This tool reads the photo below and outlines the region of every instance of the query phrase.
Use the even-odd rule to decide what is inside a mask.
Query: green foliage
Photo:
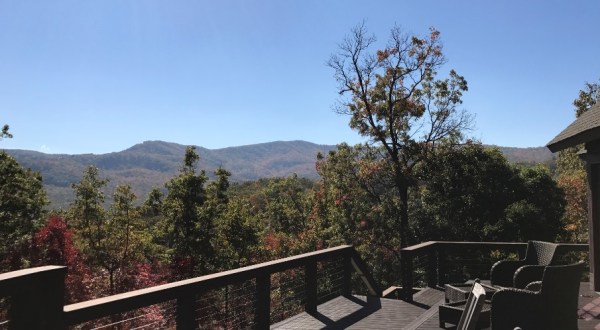
[[[415,219],[411,226],[416,233],[418,241],[435,240],[455,240],[480,241],[489,236],[484,232],[486,228],[492,226],[502,219],[504,210],[512,201],[515,193],[514,189],[516,177],[516,173],[497,149],[485,149],[479,144],[470,144],[458,150],[448,149],[441,150],[420,169],[420,175],[422,182],[422,186],[412,208]]]
[[[229,183],[228,179],[231,174],[222,168],[215,170],[216,180],[206,185],[208,179],[204,170],[196,174],[196,167],[200,157],[195,151],[195,147],[188,147],[181,170],[179,175],[171,179],[166,185],[168,192],[162,206],[167,226],[167,246],[173,249],[174,267],[185,268],[180,274],[188,276],[207,274],[216,270],[218,255],[215,249],[216,221],[227,208]]]
[[[2,129],[0,132],[0,140],[4,139],[5,138],[11,138],[13,137],[11,133],[9,131],[9,125],[5,124],[6,125],[3,125]]]
[[[554,241],[562,233],[563,225],[561,218],[564,211],[564,193],[552,179],[548,170],[544,166],[526,167],[511,166],[497,149],[484,149],[481,145],[469,144],[458,150],[443,149],[421,169],[422,186],[418,198],[414,200],[414,221],[412,226],[419,241],[434,240],[499,241],[523,241],[534,239]]]
[[[146,261],[146,252],[153,250],[150,233],[143,224],[140,210],[134,204],[137,197],[129,185],[118,185],[113,194],[113,201],[108,211],[104,207],[104,195],[102,191],[108,180],[99,178],[99,170],[91,165],[85,172],[81,181],[73,185],[75,200],[72,204],[68,213],[77,238],[76,242],[86,258],[88,265],[108,275],[108,293],[112,294],[116,293],[117,288],[123,288],[122,282],[127,280],[126,275],[130,267]]]
[[[311,207],[304,190],[302,183],[296,175],[285,178],[278,178],[270,180],[263,192],[265,199],[265,207],[259,215],[267,230],[291,234],[297,234],[306,229],[308,216],[310,212]]]
[[[559,151],[556,162],[557,164],[557,171],[558,175],[569,174],[585,171],[585,165],[577,153],[581,150],[583,146],[575,146],[577,147],[572,147]]]
[[[574,100],[573,105],[575,106],[576,116],[577,118],[583,113],[588,110],[591,106],[597,103],[600,98],[600,83],[592,83],[586,82],[584,88],[579,93],[578,98]]]
[[[168,193],[163,203],[164,216],[169,220],[169,247],[173,247],[178,255],[190,256],[202,249],[200,248],[209,246],[211,225],[204,223],[199,210],[206,200],[206,193],[204,185],[207,180],[204,170],[197,175],[195,167],[199,157],[195,152],[195,147],[188,147],[182,168],[179,175],[173,178],[165,185],[168,190]]]
[[[90,262],[95,265],[100,262],[98,259],[99,253],[98,251],[101,241],[105,239],[106,234],[102,229],[106,219],[106,211],[104,207],[105,196],[102,190],[106,185],[109,180],[99,178],[99,169],[93,166],[89,166],[85,171],[80,182],[71,186],[76,197],[70,206],[68,211],[69,225],[72,226],[77,234],[76,244],[83,253],[91,259]]]
[[[261,228],[257,219],[251,213],[251,208],[250,204],[240,199],[227,203],[226,210],[221,214],[217,220],[217,233],[215,242],[218,253],[219,261],[219,267],[222,271],[241,267],[257,261],[261,254],[260,236]]]
[[[376,279],[385,284],[393,283],[398,272],[400,243],[397,231],[400,202],[386,161],[380,157],[380,149],[365,145],[349,146],[345,144],[340,144],[337,151],[330,152],[326,157],[320,156],[316,167],[322,177],[315,193],[312,221],[320,245],[331,246],[342,244],[353,244],[367,263]]]
[[[130,186],[126,185],[118,185],[113,195],[113,202],[110,207],[108,220],[98,229],[103,231],[105,239],[101,241],[98,248],[100,256],[100,264],[109,272],[109,278],[110,292],[115,294],[115,286],[117,282],[122,280],[129,268],[141,263],[145,261],[145,257],[144,252],[151,239],[148,232],[142,224],[140,213],[134,204],[137,197],[132,191]]]
[[[21,167],[15,159],[4,152],[0,152],[0,238],[0,270],[6,270],[10,268],[19,268],[27,265],[28,261],[25,255],[23,260],[12,261],[13,265],[4,265],[5,261],[15,249],[28,245],[34,232],[43,225],[42,220],[45,216],[44,207],[47,203],[45,192],[43,188],[41,175],[29,169]]]

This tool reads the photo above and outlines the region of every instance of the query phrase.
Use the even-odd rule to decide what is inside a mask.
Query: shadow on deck
[[[356,296],[348,298],[344,297],[339,297],[318,306],[317,313],[310,315],[306,313],[302,313],[271,326],[271,329],[417,329],[421,330],[428,329],[440,329],[438,318],[438,306],[444,302],[444,293],[442,289],[426,288],[415,294],[413,303],[406,302],[401,300]],[[582,330],[589,329],[600,330],[600,295],[590,290],[590,284],[585,282],[580,285],[578,328]],[[449,327],[445,329],[454,329],[454,327]]]

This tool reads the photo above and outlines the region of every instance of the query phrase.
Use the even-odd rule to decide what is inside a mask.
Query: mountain
[[[489,145],[485,147],[493,147],[497,148],[502,152],[509,162],[514,163],[545,163],[553,161],[555,159],[555,155],[546,147],[531,147],[527,148],[507,147]]]
[[[5,150],[23,166],[41,172],[52,208],[64,208],[72,201],[73,195],[71,185],[80,181],[85,168],[89,165],[96,165],[100,170],[101,177],[110,179],[106,191],[107,201],[111,200],[110,195],[117,184],[130,184],[138,197],[138,201],[142,201],[150,190],[155,187],[163,188],[165,183],[176,174],[181,166],[186,149],[185,145],[160,141],[147,141],[122,151],[99,155],[91,154],[70,155],[58,154],[48,154],[24,150]],[[219,149],[207,149],[199,146],[196,150],[200,156],[199,168],[206,170],[210,178],[216,168],[223,167],[232,173],[231,180],[239,182],[271,177],[284,177],[295,173],[299,176],[314,179],[318,177],[315,168],[316,155],[319,151],[324,154],[337,148],[332,145],[319,145],[303,141],[274,142]],[[505,154],[509,161],[529,163],[547,162],[553,160],[553,155],[545,147],[533,148],[521,148],[497,147]]]
[[[24,150],[5,150],[23,166],[41,172],[52,208],[65,208],[73,198],[71,185],[80,181],[85,168],[90,165],[99,167],[101,177],[110,179],[106,191],[107,200],[110,200],[110,194],[118,184],[127,184],[131,185],[139,200],[143,200],[148,192],[155,187],[163,188],[165,182],[177,174],[182,164],[187,146],[163,141],[147,141],[122,151],[99,155],[91,154],[70,155],[58,154],[48,154]],[[231,181],[246,181],[270,177],[284,177],[295,173],[299,176],[314,179],[318,178],[315,168],[316,155],[319,151],[324,154],[337,147],[330,145],[319,145],[303,141],[293,141],[285,142],[279,141],[267,143],[211,150],[201,147],[195,147],[200,157],[199,168],[205,170],[210,178],[216,168],[223,167],[232,173]]]

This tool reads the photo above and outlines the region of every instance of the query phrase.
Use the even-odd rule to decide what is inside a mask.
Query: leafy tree
[[[578,243],[585,243],[589,241],[588,232],[587,189],[587,177],[585,171],[577,171],[569,174],[561,174],[557,179],[557,184],[565,191],[565,212],[564,216],[565,230],[565,236],[563,241]]]
[[[88,261],[95,265],[98,261],[94,256],[98,256],[99,247],[102,240],[105,239],[105,233],[102,228],[106,219],[106,211],[104,207],[105,198],[103,190],[109,180],[99,178],[99,170],[94,166],[88,166],[85,171],[82,178],[79,183],[72,185],[75,197],[69,208],[69,218],[73,221],[69,224],[74,228],[78,239],[76,242],[79,247],[87,257],[93,259]]]
[[[160,190],[160,189],[155,187],[148,193],[147,197],[142,206],[142,212],[144,216],[150,217],[154,217],[158,216],[162,214],[164,194]]]
[[[0,140],[2,140],[4,138],[11,138],[13,137],[11,133],[9,131],[9,125],[5,124],[2,128],[1,132],[0,133]]]
[[[141,216],[134,204],[136,197],[129,185],[118,185],[113,194],[113,202],[108,211],[104,209],[104,195],[102,191],[108,180],[99,178],[99,170],[93,166],[89,166],[85,171],[81,181],[73,186],[75,193],[75,199],[70,208],[69,213],[78,238],[77,243],[86,256],[88,265],[93,268],[103,270],[98,274],[108,274],[108,292],[112,294],[116,293],[118,282],[122,280],[127,268],[143,261],[143,252],[150,239],[142,230],[140,222]]]
[[[115,293],[115,275],[123,275],[125,269],[142,261],[143,255],[142,255],[144,239],[140,226],[140,216],[138,211],[133,204],[136,199],[136,195],[132,191],[130,186],[126,185],[118,185],[113,194],[113,202],[110,208],[109,218],[102,228],[105,233],[105,238],[100,246],[100,250],[103,256],[102,261],[102,266],[109,272],[109,285],[111,293]]]
[[[0,152],[0,238],[0,268],[4,271],[28,266],[28,257],[24,254],[18,254],[23,257],[19,261],[13,258],[11,263],[7,265],[7,259],[11,253],[24,248],[28,249],[34,232],[41,227],[45,215],[44,208],[47,203],[46,194],[43,187],[42,178],[40,174],[29,169],[21,167],[16,160],[5,152]]]
[[[600,98],[600,82],[596,83],[590,83],[586,82],[584,88],[585,89],[580,90],[578,97],[573,103],[575,107],[576,117],[578,117],[592,106],[597,103]]]
[[[277,178],[270,180],[263,192],[265,196],[265,206],[260,215],[266,228],[270,230],[287,234],[297,234],[306,228],[308,216],[310,212],[310,206],[305,192],[306,190],[301,179],[295,174],[285,178]]]
[[[201,209],[207,199],[205,185],[207,177],[203,170],[197,174],[195,168],[200,158],[193,146],[186,149],[183,165],[178,175],[170,180],[166,185],[168,192],[163,204],[163,211],[168,223],[168,246],[174,250],[176,268],[185,268],[180,271],[188,276],[207,273],[211,266],[212,259],[214,255],[211,240],[213,236],[213,226],[212,219],[202,216]]]
[[[316,189],[310,221],[310,226],[315,227],[317,246],[335,246],[341,244],[353,244],[367,262],[374,276],[380,283],[393,285],[399,270],[399,238],[395,229],[394,214],[398,208],[395,188],[385,160],[381,158],[379,149],[366,145],[349,146],[341,143],[337,150],[329,153],[326,157],[318,155],[317,170],[321,177]]]
[[[519,185],[516,189],[516,201],[509,205],[506,214],[506,219],[515,225],[514,230],[505,230],[504,237],[500,237],[501,240],[508,240],[512,237],[516,237],[519,241],[536,240],[556,241],[559,236],[563,234],[564,224],[562,220],[565,208],[565,203],[564,192],[551,177],[548,169],[541,165],[531,167],[527,167],[519,168],[518,177],[518,181]]]
[[[457,150],[451,149],[445,149],[439,152],[437,157],[431,159],[419,169],[419,174],[422,184],[414,201],[412,227],[420,241],[433,240],[456,240],[481,241],[490,237],[488,232],[503,218],[505,209],[514,199],[517,175],[498,149],[487,150],[479,144],[469,144]]]
[[[256,217],[251,214],[251,205],[242,199],[235,199],[228,203],[226,209],[219,217],[217,221],[216,250],[219,256],[219,269],[224,270],[237,268],[245,266],[256,260],[260,255],[260,229]]]
[[[73,241],[73,234],[71,230],[67,228],[66,222],[58,216],[55,215],[50,217],[45,226],[35,233],[33,241],[33,254],[35,258],[33,266],[50,265],[62,265],[67,266],[67,274],[65,280],[65,302],[72,303],[89,299],[91,294],[90,287],[91,274],[89,268],[86,266],[83,258]]]
[[[146,259],[155,263],[161,263],[168,262],[170,257],[168,243],[169,239],[168,224],[167,218],[163,214],[164,195],[161,190],[157,188],[153,188],[148,194],[145,200],[139,209],[143,224],[144,231],[150,238],[150,243],[145,245],[146,252],[145,250]]]
[[[339,46],[339,53],[331,57],[328,64],[335,72],[335,78],[339,83],[339,94],[349,96],[340,101],[337,111],[350,116],[350,127],[382,147],[384,158],[388,163],[399,201],[393,204],[400,206],[396,217],[396,232],[401,236],[400,245],[406,246],[408,239],[408,189],[416,184],[414,168],[433,153],[439,144],[456,144],[462,139],[461,132],[470,126],[470,117],[466,112],[458,110],[463,92],[467,90],[467,81],[452,69],[447,79],[437,79],[437,72],[445,63],[438,31],[431,28],[430,35],[421,38],[407,36],[397,26],[392,29],[387,46],[373,53],[372,48],[376,40],[374,36],[369,36],[363,24],[353,29],[350,37],[345,39]]]
[[[421,168],[422,185],[414,202],[419,206],[414,208],[413,227],[419,240],[524,241],[531,239],[555,240],[562,230],[563,226],[561,219],[564,209],[564,193],[552,179],[547,169],[542,166],[528,167],[516,167],[509,164],[498,149],[486,149],[478,144],[469,144],[457,150],[447,148]]]

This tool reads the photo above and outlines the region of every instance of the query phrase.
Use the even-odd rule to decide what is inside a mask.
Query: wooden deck
[[[272,329],[417,329],[421,330],[430,329],[440,329],[438,319],[438,306],[444,302],[444,291],[437,289],[427,288],[414,295],[414,303],[408,303],[401,300],[378,298],[368,298],[357,296],[351,298],[339,297],[318,306],[318,311],[316,315],[312,316],[306,313],[300,314],[271,326]],[[582,330],[600,330],[600,295],[590,290],[589,283],[582,283],[580,287],[580,305],[578,327]],[[452,329],[455,327],[449,327],[445,329]]]

